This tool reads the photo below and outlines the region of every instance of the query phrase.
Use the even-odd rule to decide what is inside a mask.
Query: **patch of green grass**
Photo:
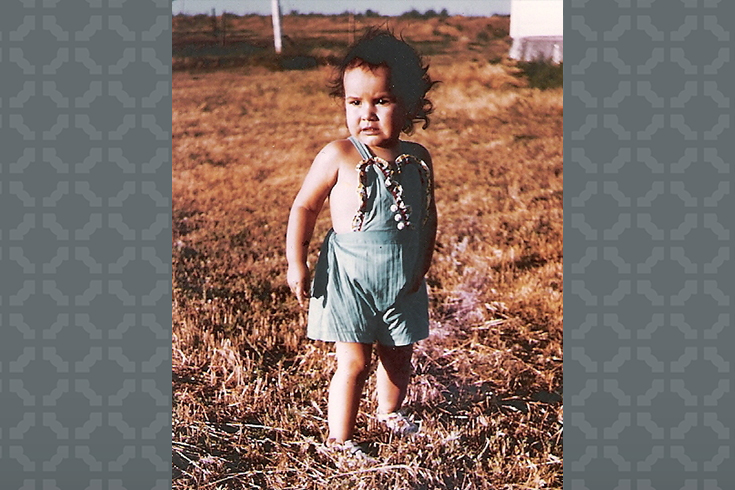
[[[521,71],[519,75],[527,79],[530,87],[545,90],[545,89],[558,88],[563,86],[563,63],[555,64],[545,61],[534,61],[530,62],[521,62],[517,64]]]

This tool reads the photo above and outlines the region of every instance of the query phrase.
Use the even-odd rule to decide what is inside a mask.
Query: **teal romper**
[[[307,335],[311,339],[329,341],[371,343],[376,342],[388,346],[401,346],[413,343],[428,337],[429,329],[427,288],[423,277],[418,291],[409,294],[407,290],[421,270],[424,233],[430,202],[432,179],[428,166],[417,157],[404,153],[391,163],[371,154],[367,146],[350,137],[362,158],[356,169],[359,174],[359,185],[357,190],[361,197],[361,206],[353,219],[353,232],[337,234],[331,229],[325,238],[316,267],[310,302]]]

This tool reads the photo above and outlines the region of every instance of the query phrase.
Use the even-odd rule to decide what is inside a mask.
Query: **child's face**
[[[398,144],[399,136],[405,120],[406,114],[403,106],[390,91],[390,73],[388,68],[381,66],[371,71],[367,66],[359,66],[345,71],[344,80],[346,120],[349,131],[351,135],[367,145],[386,148],[391,148]]]

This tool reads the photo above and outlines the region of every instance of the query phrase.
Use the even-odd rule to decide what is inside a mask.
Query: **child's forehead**
[[[345,69],[344,75],[353,74],[358,74],[365,77],[388,78],[390,77],[390,68],[386,65],[370,65],[365,63],[354,66],[351,66]]]
[[[364,84],[379,85],[389,88],[390,82],[390,71],[388,67],[382,66],[373,67],[365,65],[359,65],[361,66],[352,67],[346,70],[345,71],[343,78],[345,85],[359,84],[362,85]]]

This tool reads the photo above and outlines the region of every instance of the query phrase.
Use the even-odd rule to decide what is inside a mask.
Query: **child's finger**
[[[300,306],[301,304],[301,288],[299,284],[300,283],[295,282],[288,285],[291,291],[295,296]]]
[[[304,308],[306,304],[306,299],[308,299],[309,295],[305,288],[303,284],[300,283],[295,286],[295,294],[297,298],[298,303],[300,307]]]

